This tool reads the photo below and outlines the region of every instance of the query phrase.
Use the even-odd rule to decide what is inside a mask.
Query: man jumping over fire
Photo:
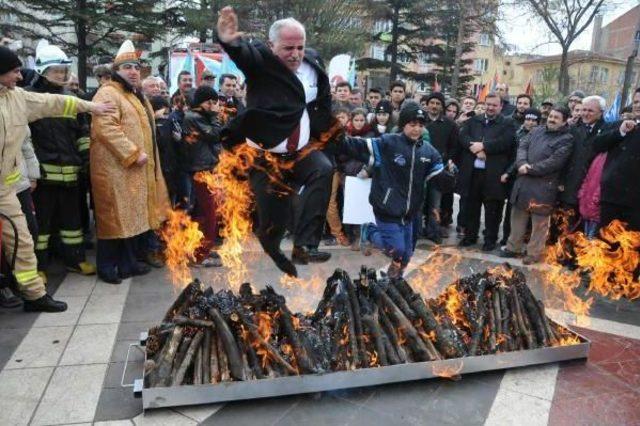
[[[247,107],[223,129],[222,142],[227,149],[245,142],[260,152],[249,174],[250,185],[256,201],[258,220],[257,235],[264,250],[284,273],[295,276],[297,272],[293,263],[326,262],[331,254],[317,251],[328,205],[333,166],[326,154],[311,146],[311,142],[320,138],[321,134],[329,129],[331,121],[331,105],[330,84],[319,57],[315,52],[305,48],[306,37],[304,25],[292,18],[279,20],[271,25],[268,44],[255,40],[247,41],[238,30],[238,17],[230,6],[220,11],[217,29],[220,44],[247,78]],[[280,245],[289,221],[290,210],[293,214],[292,229],[294,245],[290,261],[281,250]]]

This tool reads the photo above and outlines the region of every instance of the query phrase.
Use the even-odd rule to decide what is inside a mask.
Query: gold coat
[[[91,184],[94,199],[97,228],[97,237],[101,239],[117,239],[133,237],[151,229],[156,230],[166,218],[166,214],[170,206],[165,182],[162,174],[157,146],[154,142],[155,136],[155,127],[152,108],[148,101],[143,105],[133,93],[126,91],[121,83],[113,81],[101,86],[94,99],[95,102],[109,101],[116,106],[116,113],[93,117],[91,132],[90,157]],[[148,155],[148,161],[143,167],[135,164],[142,151]]]

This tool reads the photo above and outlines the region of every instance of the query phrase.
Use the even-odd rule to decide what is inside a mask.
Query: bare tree
[[[499,35],[496,23],[499,18],[499,1],[491,0],[452,0],[447,5],[448,19],[444,20],[445,25],[453,25],[457,26],[455,45],[455,50],[451,81],[451,93],[460,95],[462,83],[461,78],[464,70],[463,57],[465,43],[468,43],[471,36],[476,33],[482,32],[492,37],[496,37]]]
[[[562,50],[558,84],[558,91],[564,95],[568,94],[569,90],[568,56],[569,50],[574,41],[579,37],[592,22],[595,16],[602,12],[604,0],[526,0],[530,7],[537,17],[544,22],[557,41],[560,45]]]

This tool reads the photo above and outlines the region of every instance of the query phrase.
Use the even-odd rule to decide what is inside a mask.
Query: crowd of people
[[[193,266],[222,267],[216,248],[222,243],[218,208],[225,194],[213,193],[197,175],[216,169],[221,151],[242,143],[274,155],[260,158],[249,179],[255,200],[254,229],[264,249],[282,271],[296,276],[296,265],[330,260],[330,253],[319,250],[319,244],[345,246],[368,255],[375,246],[392,258],[387,272],[393,277],[402,275],[421,236],[440,245],[454,223],[462,249],[477,245],[483,222],[481,250],[509,258],[522,257],[525,265],[542,261],[545,246],[558,232],[560,216],[568,232],[580,231],[595,239],[598,229],[617,219],[640,231],[640,193],[638,189],[640,156],[640,88],[615,122],[604,122],[605,99],[576,90],[565,99],[545,99],[538,107],[527,93],[513,97],[503,82],[481,100],[471,95],[456,99],[439,92],[410,94],[404,81],[393,81],[388,88],[355,88],[343,80],[331,88],[319,57],[306,49],[304,27],[292,18],[275,22],[266,44],[245,41],[237,31],[237,16],[224,8],[217,28],[220,43],[247,78],[242,82],[233,74],[215,75],[207,70],[197,77],[184,70],[177,77],[177,90],[172,95],[161,76],[141,77],[141,65],[132,42],[126,40],[110,65],[100,65],[93,70],[100,87],[90,93],[82,92],[70,70],[71,61],[56,45],[38,49],[35,70],[24,70],[14,52],[0,46],[0,117],[3,121],[0,211],[3,215],[2,240],[5,277],[0,299],[2,306],[21,304],[11,292],[11,287],[23,297],[25,311],[65,311],[66,305],[45,293],[46,272],[50,257],[56,254],[71,273],[97,274],[102,281],[114,284],[164,265],[162,244],[157,234],[171,208],[185,210],[198,222],[205,238]],[[370,199],[376,223],[348,224],[341,222],[347,176],[372,180]],[[284,177],[290,194],[273,188],[272,159],[293,164]],[[288,231],[295,245],[290,258],[281,251],[280,242]],[[320,148],[310,148],[323,132],[334,129],[330,141]],[[94,225],[95,218],[96,266],[87,261],[85,251],[93,246]]]

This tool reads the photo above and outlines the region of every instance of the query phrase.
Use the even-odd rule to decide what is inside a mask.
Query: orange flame
[[[440,302],[443,303],[448,315],[456,326],[461,327],[471,328],[467,319],[464,314],[463,307],[463,299],[465,296],[460,292],[458,290],[456,284],[451,284],[446,289],[444,293],[440,297]]]
[[[241,256],[244,251],[243,246],[247,238],[251,233],[251,213],[252,193],[246,176],[253,165],[258,151],[245,144],[240,144],[231,151],[223,151],[219,157],[219,162],[214,171],[199,172],[194,177],[197,181],[205,183],[210,191],[217,195],[219,202],[217,211],[221,218],[222,224],[221,235],[224,239],[223,245],[218,252],[224,265],[228,268],[227,279],[229,285],[236,286],[242,283],[247,275],[247,267]]]
[[[590,273],[589,291],[617,300],[623,297],[632,300],[640,298],[640,283],[634,275],[640,262],[640,232],[627,230],[625,224],[615,219],[606,227],[600,230],[601,239],[588,239],[581,233],[576,234],[574,249],[578,265],[584,270]]]
[[[410,280],[411,286],[420,294],[424,297],[432,297],[437,291],[441,281],[446,277],[446,281],[457,280],[460,275],[457,270],[458,265],[462,262],[462,257],[460,253],[443,253],[439,247],[436,247],[421,266],[417,267],[417,271]]]
[[[168,219],[164,227],[159,233],[166,246],[165,251],[166,263],[171,275],[172,283],[184,286],[193,280],[189,267],[189,263],[195,261],[195,253],[201,245],[204,235],[199,229],[198,224],[190,218],[188,214],[181,210],[173,210],[168,212]]]
[[[312,313],[318,300],[320,299],[324,290],[326,282],[318,274],[314,274],[311,278],[307,279],[292,277],[283,273],[279,281],[282,288],[287,290],[287,304],[292,311]]]
[[[434,363],[432,367],[432,373],[436,376],[444,378],[453,379],[459,375],[462,370],[464,365],[462,360],[453,360],[449,361],[438,362]]]

